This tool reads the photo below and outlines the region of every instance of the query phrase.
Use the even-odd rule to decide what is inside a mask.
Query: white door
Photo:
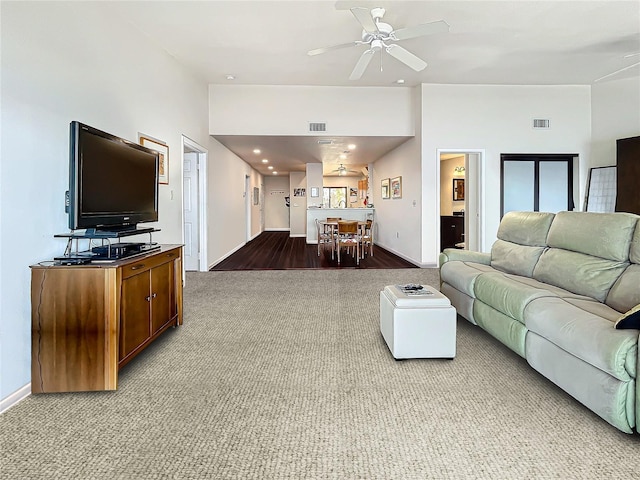
[[[184,213],[184,256],[185,270],[190,271],[199,271],[199,204],[198,187],[199,183],[198,178],[198,154],[193,152],[184,152],[183,177]]]

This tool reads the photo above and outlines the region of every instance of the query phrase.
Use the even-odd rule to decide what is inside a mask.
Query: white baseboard
[[[306,233],[304,234],[292,234],[291,233],[290,238],[299,237],[305,237],[306,239]]]
[[[264,232],[265,231],[290,231],[290,228],[265,228]]]
[[[219,263],[221,262],[233,254],[246,245],[246,243],[242,243],[230,251],[226,254],[210,264],[208,268],[209,270]]]
[[[4,399],[0,400],[0,414],[3,413],[13,406],[20,402],[31,394],[31,383],[24,386]]]
[[[438,268],[438,264],[428,263],[423,263],[419,262],[414,259],[410,258],[403,254],[394,250],[394,249],[388,246],[375,242],[374,247],[377,245],[386,250],[415,265],[420,268]]]

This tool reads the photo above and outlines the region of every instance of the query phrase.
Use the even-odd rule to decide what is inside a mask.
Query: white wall
[[[285,197],[290,195],[289,176],[268,176],[264,178],[265,218],[265,230],[290,230],[290,208],[285,205]]]
[[[289,174],[290,188],[290,236],[295,237],[306,237],[306,228],[307,218],[306,214],[307,208],[307,196],[309,193],[306,189],[306,174],[303,172],[292,172]],[[294,189],[305,189],[305,196],[294,196]]]
[[[107,2],[1,2],[2,77],[1,104],[2,132],[0,194],[0,267],[0,396],[3,400],[30,382],[31,343],[30,278],[29,264],[51,259],[63,252],[65,242],[52,236],[67,231],[68,220],[64,210],[64,193],[68,188],[69,122],[77,120],[136,142],[140,132],[166,141],[169,146],[169,185],[160,185],[159,221],[157,225],[162,231],[154,235],[154,240],[165,243],[182,243],[182,191],[181,134],[185,135],[209,149],[211,163],[215,165],[220,147],[208,137],[208,89],[206,84],[132,28],[126,20],[112,14]],[[221,213],[232,208],[223,199],[238,196],[231,190],[237,188],[241,195],[244,186],[226,185],[211,165],[209,169],[210,226],[209,239],[219,238]],[[235,158],[229,170],[241,170],[237,178],[252,170]],[[226,224],[224,237],[235,237],[235,226]]]
[[[307,205],[308,206],[321,206],[323,199],[322,193],[323,183],[323,165],[320,163],[306,163]],[[318,195],[317,197],[311,197],[312,188],[317,189]]]
[[[424,113],[422,109],[422,91],[419,86],[412,90],[409,100],[413,110],[417,112],[414,116],[414,129],[416,135],[374,163],[372,176],[374,184],[370,186],[375,207],[376,231],[376,244],[420,266],[423,246],[422,210],[429,191],[434,195],[437,190],[435,185],[424,192],[423,174],[421,165],[422,151],[422,126]],[[381,196],[381,180],[402,176],[402,198],[398,199],[391,198],[383,200]],[[433,233],[434,228],[430,228],[428,234]]]
[[[251,205],[251,236],[253,237],[260,233],[260,205],[252,205],[252,188],[261,186],[262,179],[260,174],[254,170],[246,163],[216,140],[209,136],[208,175],[208,221],[207,228],[208,250],[207,257],[211,266],[221,261],[246,243],[245,175],[249,175],[250,179],[249,198]]]
[[[592,144],[591,167],[616,165],[616,140],[640,135],[640,76],[628,79],[604,81],[596,84],[592,87]]]
[[[218,135],[309,135],[308,122],[327,122],[327,135],[356,136],[405,136],[414,134],[413,113],[410,102],[411,89],[404,87],[359,87],[277,86],[243,86],[209,85],[210,111],[210,134]]]
[[[437,264],[437,236],[425,233],[436,229],[440,209],[432,208],[438,201],[432,179],[439,181],[439,160],[436,149],[467,150],[484,149],[486,154],[484,175],[485,209],[484,214],[485,230],[484,249],[489,249],[494,242],[500,219],[500,153],[577,153],[579,157],[579,186],[574,196],[577,206],[583,197],[586,177],[590,163],[591,115],[590,86],[516,86],[432,85],[422,84],[423,135],[422,156],[423,189],[425,209],[421,223],[425,234],[422,253],[422,264]],[[551,128],[547,130],[533,130],[532,118],[549,118]]]
[[[417,139],[412,138],[395,149],[373,164],[373,172],[374,184],[370,188],[373,194],[373,203],[375,207],[376,235],[375,243],[392,252],[414,263],[419,264],[421,255],[421,232],[420,205],[422,197],[420,171],[420,144]],[[402,176],[402,198],[381,199],[381,180]]]

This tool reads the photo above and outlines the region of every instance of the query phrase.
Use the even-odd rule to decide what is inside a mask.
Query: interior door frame
[[[189,151],[197,153],[198,185],[198,236],[199,248],[198,271],[208,271],[207,238],[207,184],[208,150],[185,135],[181,135],[181,160],[182,164],[181,173],[181,185],[184,185],[184,156],[186,147]],[[184,235],[184,225],[185,221],[184,208],[185,203],[184,196],[184,187],[182,190],[182,201],[181,218],[182,230],[181,235],[183,244],[185,240]],[[183,279],[184,277],[184,263],[183,265]]]
[[[440,162],[441,154],[448,154],[453,153],[465,156],[465,232],[469,232],[464,236],[467,243],[467,248],[483,252],[485,245],[485,190],[484,186],[486,149],[470,148],[447,148],[447,149],[436,149],[438,177],[440,179]],[[440,249],[440,221],[436,222],[438,252]],[[440,211],[440,190],[438,181],[437,207],[438,215]],[[475,236],[475,246],[472,238],[472,232]]]

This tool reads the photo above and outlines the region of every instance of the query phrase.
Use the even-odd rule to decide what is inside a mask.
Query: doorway
[[[455,247],[475,251],[484,251],[484,199],[483,186],[485,153],[483,149],[437,149],[437,155],[439,162],[440,186],[440,199],[439,206],[440,212],[439,235],[441,250],[443,245],[443,237],[448,241],[452,233],[444,229],[443,225],[454,230],[453,236],[461,241],[454,242]]]
[[[206,247],[207,243],[206,226],[206,194],[207,188],[206,177],[208,152],[205,148],[183,135],[182,140],[183,188],[183,233],[184,255],[184,269],[188,271],[208,271]]]

